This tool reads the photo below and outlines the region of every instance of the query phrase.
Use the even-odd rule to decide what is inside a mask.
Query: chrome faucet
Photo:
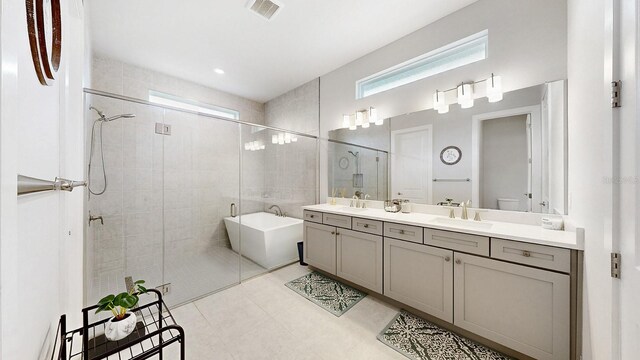
[[[468,210],[467,208],[469,204],[470,206],[470,201],[467,202],[463,201],[460,206],[462,206],[462,210],[461,219],[466,220],[468,220]]]
[[[367,207],[367,199],[371,197],[370,196],[369,194],[365,194],[364,196],[364,200],[362,202],[362,206],[361,206],[363,209]]]
[[[90,226],[92,221],[100,221],[101,225],[104,225],[104,220],[102,216],[94,216],[89,213],[89,226]]]
[[[269,209],[269,210],[273,210],[275,215],[283,218],[284,214],[279,206],[274,204],[275,205],[270,206]],[[274,209],[275,207],[275,211]]]
[[[360,208],[360,198],[356,195],[354,195],[350,203],[350,207]]]

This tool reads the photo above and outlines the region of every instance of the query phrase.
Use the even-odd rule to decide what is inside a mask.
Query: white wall
[[[611,145],[606,136],[611,133],[610,83],[611,75],[605,75],[605,27],[605,2],[597,0],[569,0],[568,33],[568,77],[569,193],[569,218],[576,226],[585,227],[584,275],[583,288],[583,359],[614,359],[612,337],[612,281],[609,273],[611,242],[611,198],[606,198],[612,187],[604,182],[604,177],[612,174],[605,169],[611,166]]]
[[[76,326],[82,299],[82,188],[70,193],[51,192],[16,198],[16,175],[21,174],[53,180],[57,175],[82,180],[82,109],[82,84],[84,43],[83,10],[81,1],[62,2],[63,42],[62,64],[55,83],[49,87],[41,86],[36,78],[30,53],[25,21],[26,16],[24,2],[3,0],[0,21],[2,67],[0,109],[0,229],[1,233],[0,250],[1,357],[5,359],[36,359],[51,346],[60,314],[68,313],[72,316],[70,326]]]
[[[377,107],[382,116],[387,117],[430,108],[434,89],[449,89],[463,81],[481,80],[489,76],[492,72],[503,76],[504,90],[508,91],[527,87],[553,80],[566,78],[566,49],[567,45],[566,30],[567,5],[565,1],[551,0],[481,0],[390,44],[321,77],[321,137],[326,138],[329,130],[339,127],[344,113],[352,113],[360,108]],[[489,30],[489,58],[457,69],[359,100],[355,100],[355,81],[469,35],[476,33],[485,29]],[[321,200],[326,197],[327,166],[326,143],[322,143],[321,153]]]

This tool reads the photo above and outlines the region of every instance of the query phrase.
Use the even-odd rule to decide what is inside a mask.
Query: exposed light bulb
[[[380,126],[384,124],[384,119],[380,117],[380,119],[379,117],[375,123],[376,126]]]
[[[501,76],[495,76],[492,73],[491,77],[486,80],[486,94],[489,102],[491,103],[501,101],[503,98],[503,94]]]
[[[293,142],[297,142],[298,140],[299,139],[295,136],[292,136],[291,141]]]
[[[277,144],[278,142],[278,136],[277,134],[273,134],[272,137],[272,144]]]
[[[285,142],[284,138],[284,134],[283,133],[279,133],[281,134],[278,134],[278,143],[279,145],[283,145]]]
[[[250,144],[252,143],[245,143],[244,146],[244,150],[250,150]]]
[[[446,104],[445,105],[441,107],[438,109],[437,110],[439,114],[444,114],[449,112],[449,106],[450,105]]]
[[[287,133],[284,136],[284,142],[288,144],[291,143],[291,134]]]

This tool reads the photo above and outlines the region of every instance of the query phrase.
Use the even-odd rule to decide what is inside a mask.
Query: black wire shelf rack
[[[147,294],[140,296],[141,300],[156,296],[151,301],[130,310],[137,315],[137,324],[135,330],[127,337],[118,341],[108,341],[104,335],[107,319],[93,320],[94,312],[99,306],[95,305],[83,309],[83,327],[67,332],[66,325],[66,315],[62,315],[58,325],[56,339],[51,360],[98,360],[102,359],[115,360],[141,360],[156,356],[161,360],[163,359],[165,350],[171,345],[176,348],[175,353],[181,360],[185,360],[185,337],[183,328],[177,324],[172,314],[162,300],[162,295],[158,290],[149,289]]]

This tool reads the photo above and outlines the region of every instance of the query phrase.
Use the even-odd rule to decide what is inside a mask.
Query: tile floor
[[[239,285],[172,310],[175,319],[186,331],[186,358],[190,360],[225,359],[233,360],[254,359],[302,360],[309,359],[325,360],[334,359],[407,359],[375,339],[377,335],[400,310],[368,295],[340,318],[335,316],[287,288],[284,284],[309,272],[308,268],[295,264],[247,281]],[[174,345],[165,352],[165,359],[178,359],[178,347]]]

